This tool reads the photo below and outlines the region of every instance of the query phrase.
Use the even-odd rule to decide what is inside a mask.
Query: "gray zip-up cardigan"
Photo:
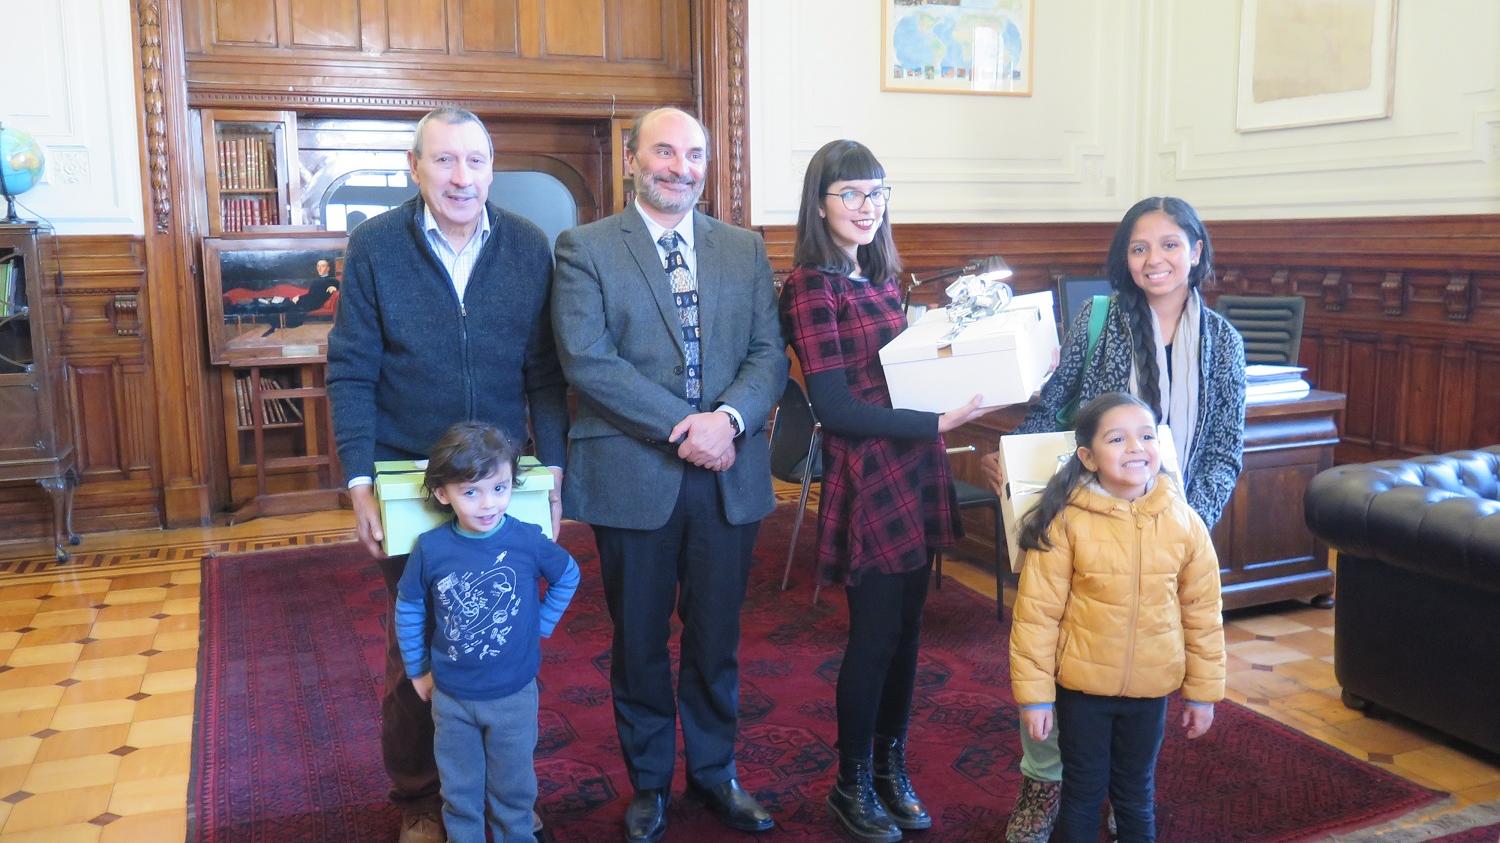
[[[1219,314],[1204,306],[1201,314],[1200,403],[1192,453],[1188,455],[1186,496],[1189,503],[1211,529],[1216,524],[1233,492],[1242,467],[1245,409],[1245,362],[1242,339],[1234,327]],[[1093,299],[1086,301],[1065,336],[1059,364],[1016,433],[1048,432],[1057,429],[1056,413],[1068,402],[1082,378],[1079,406],[1108,391],[1129,392],[1130,371],[1133,364],[1133,346],[1128,321],[1117,295],[1111,295],[1108,315],[1088,372],[1083,371]]]
[[[450,424],[474,419],[496,425],[521,444],[528,439],[528,415],[538,457],[545,466],[565,464],[567,426],[566,385],[555,348],[550,317],[551,251],[544,232],[526,219],[488,204],[491,232],[479,254],[461,302],[446,270],[433,252],[422,227],[421,195],[362,224],[350,236],[335,323],[329,338],[328,383],[337,449],[346,478],[373,474],[373,460],[423,458]]]

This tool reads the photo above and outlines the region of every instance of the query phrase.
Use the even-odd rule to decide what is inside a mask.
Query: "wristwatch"
[[[743,431],[739,423],[734,414],[722,409],[718,411],[724,413],[728,418],[732,427],[734,436],[739,436]]]

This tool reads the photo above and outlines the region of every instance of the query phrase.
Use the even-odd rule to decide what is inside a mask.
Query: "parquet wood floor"
[[[347,511],[258,519],[236,526],[166,531],[137,531],[87,536],[71,564],[58,566],[42,542],[0,544],[0,843],[183,840],[198,643],[199,565],[206,556],[260,549],[351,540],[353,522]],[[1454,792],[1456,799],[1440,811],[1500,799],[1500,765],[1455,747],[1436,734],[1408,724],[1368,718],[1342,706],[1332,668],[1332,612],[1287,604],[1235,613],[1226,625],[1230,644],[1230,697],[1337,748],[1427,786]],[[993,576],[978,567],[950,559],[944,574],[982,593],[994,595]],[[795,501],[795,489],[781,487],[778,496]]]

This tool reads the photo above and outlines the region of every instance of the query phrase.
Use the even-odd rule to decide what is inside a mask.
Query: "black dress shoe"
[[[669,791],[665,789],[644,789],[636,791],[625,813],[626,840],[632,843],[656,843],[661,840],[665,833],[667,825],[667,808],[669,800]]]
[[[712,788],[705,788],[693,782],[689,782],[689,791],[702,798],[723,823],[736,830],[751,833],[769,831],[774,827],[774,820],[747,791],[740,786],[736,779],[732,778]]]

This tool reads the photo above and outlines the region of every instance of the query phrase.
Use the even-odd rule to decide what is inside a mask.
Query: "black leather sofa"
[[[1304,500],[1306,522],[1314,534],[1338,551],[1335,632],[1335,672],[1350,706],[1373,704],[1500,754],[1500,445],[1485,449],[1337,467],[1319,474],[1310,485]]]

